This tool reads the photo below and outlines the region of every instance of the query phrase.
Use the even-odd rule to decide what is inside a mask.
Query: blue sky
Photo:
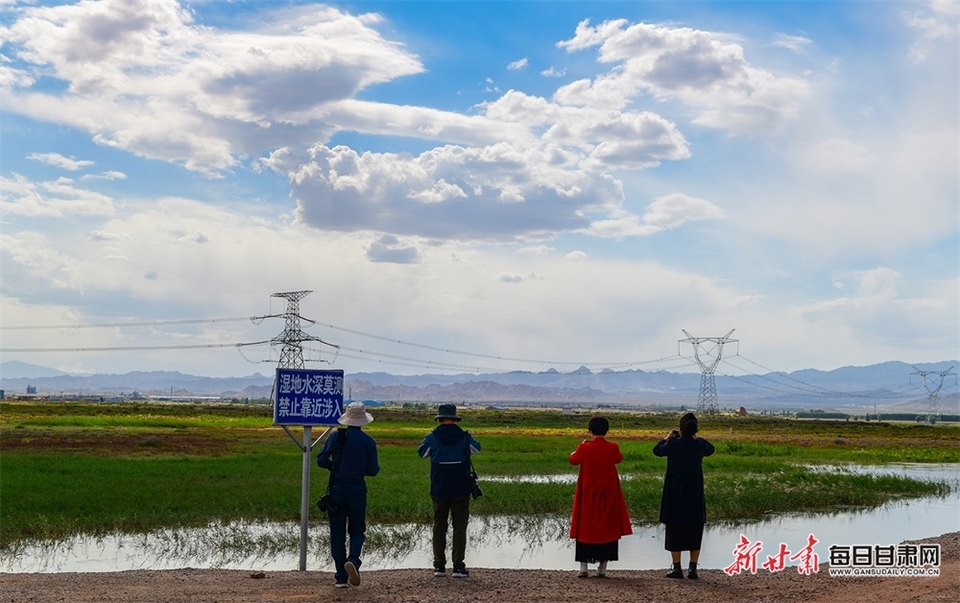
[[[718,374],[864,365],[893,360],[918,363],[958,359],[958,4],[954,2],[181,2],[162,0],[51,3],[0,1],[0,229],[2,357],[83,373],[166,369],[221,377],[272,371],[280,349],[264,344],[284,331],[283,319],[248,320],[286,310],[277,292],[311,290],[299,303],[306,333],[327,342],[307,345],[308,367],[403,373],[592,368],[697,370],[686,336],[720,337],[735,329]]]

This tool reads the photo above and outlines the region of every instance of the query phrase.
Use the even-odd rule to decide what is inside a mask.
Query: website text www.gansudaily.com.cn
[[[834,568],[832,567],[828,569],[830,577],[939,577],[940,573],[940,567],[922,568],[878,567],[868,567],[860,568],[842,567]]]

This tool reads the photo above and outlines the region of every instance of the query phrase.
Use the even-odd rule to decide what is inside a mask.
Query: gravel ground
[[[468,579],[434,578],[430,570],[388,570],[364,572],[361,586],[335,590],[330,572],[248,572],[236,570],[144,570],[104,573],[0,573],[0,603],[105,603],[109,602],[176,603],[271,603],[320,601],[370,602],[467,603],[571,602],[592,601],[619,603],[642,601],[729,602],[939,602],[960,602],[960,531],[921,541],[941,544],[940,577],[852,578],[831,578],[824,564],[816,575],[800,575],[793,567],[773,574],[765,570],[728,577],[720,570],[702,570],[700,581],[666,579],[662,570],[635,571],[610,569],[606,579],[578,579],[575,571],[472,569]]]

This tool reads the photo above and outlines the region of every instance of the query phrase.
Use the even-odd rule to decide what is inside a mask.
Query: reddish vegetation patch
[[[0,442],[0,452],[50,450],[59,453],[70,452],[101,456],[156,456],[185,455],[214,456],[225,453],[227,447],[236,446],[236,441],[227,442],[216,438],[207,432],[190,433],[148,432],[134,434],[74,431],[63,432],[10,430],[5,432]]]

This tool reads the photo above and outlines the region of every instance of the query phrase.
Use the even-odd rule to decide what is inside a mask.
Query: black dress
[[[689,435],[660,441],[656,445],[653,451],[656,456],[667,457],[667,467],[664,480],[659,517],[660,522],[666,524],[665,549],[672,552],[697,550],[701,548],[703,529],[706,522],[706,510],[702,464],[702,459],[714,453],[714,446],[702,438],[694,438]]]

